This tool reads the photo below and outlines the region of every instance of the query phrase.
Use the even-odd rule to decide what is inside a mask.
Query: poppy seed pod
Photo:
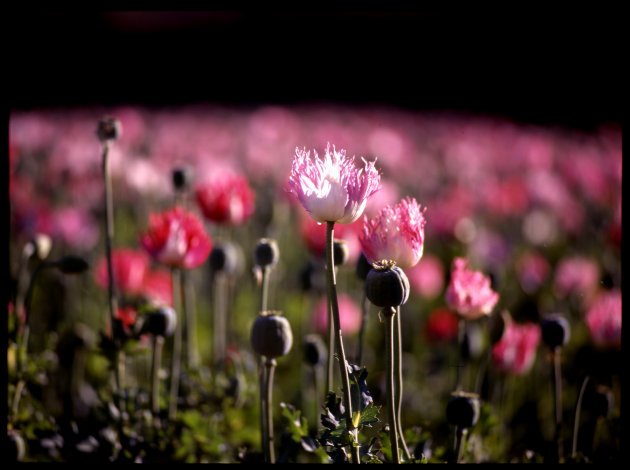
[[[209,257],[209,262],[211,270],[215,272],[223,272],[227,274],[236,274],[242,269],[242,260],[239,247],[229,242],[223,242],[214,246]]]
[[[593,393],[591,400],[592,400],[590,407],[595,415],[596,416],[605,418],[609,416],[610,412],[613,408],[614,402],[614,397],[612,391],[609,387],[603,385],[599,385]]]
[[[554,349],[566,345],[570,337],[570,325],[566,318],[559,314],[553,314],[545,316],[541,321],[542,340],[549,348]]]
[[[257,266],[264,267],[277,265],[279,258],[279,250],[276,240],[265,238],[261,238],[256,245],[254,253],[254,261]]]
[[[101,119],[98,124],[97,131],[98,138],[102,142],[118,139],[122,133],[122,127],[120,121],[110,116],[106,116]]]
[[[319,291],[323,291],[326,286],[325,270],[315,262],[311,260],[308,260],[305,266],[300,271],[300,284],[303,291],[308,291],[312,290]]]
[[[291,327],[287,319],[280,315],[267,311],[258,316],[253,325],[250,338],[252,346],[255,352],[268,358],[274,358],[285,355],[289,352],[292,346],[293,338]]]
[[[471,427],[477,423],[480,415],[480,405],[479,398],[477,394],[460,391],[457,391],[452,393],[447,405],[446,412],[447,421],[452,425],[465,429]]]
[[[145,315],[144,320],[140,329],[140,334],[147,333],[157,336],[169,337],[174,333],[177,323],[177,318],[175,310],[173,308],[166,306],[159,306]]]
[[[338,266],[342,265],[346,263],[349,257],[349,250],[346,241],[341,239],[335,239],[333,243],[333,255],[334,265]]]
[[[361,253],[357,262],[356,269],[356,273],[360,280],[365,281],[369,272],[372,268],[372,266],[367,259],[365,255]]]
[[[177,167],[172,170],[172,180],[173,186],[176,190],[181,191],[186,189],[190,187],[191,182],[192,178],[192,173],[190,167]]]
[[[319,335],[312,334],[305,336],[303,345],[304,361],[308,364],[315,366],[322,364],[326,358],[327,349],[325,343]]]
[[[85,271],[89,268],[89,264],[82,258],[74,256],[66,256],[52,263],[64,274],[79,274]]]
[[[405,304],[409,297],[410,285],[407,277],[403,270],[391,261],[381,261],[373,264],[373,268],[368,274],[365,282],[366,296],[373,304],[379,307],[394,307]]]

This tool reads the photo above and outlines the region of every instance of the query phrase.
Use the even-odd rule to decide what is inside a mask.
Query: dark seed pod
[[[603,385],[599,385],[594,392],[592,398],[592,402],[591,406],[594,414],[596,416],[605,418],[609,416],[610,412],[613,408],[614,402],[614,397],[612,392],[610,388]]]
[[[170,337],[175,331],[177,324],[177,316],[175,311],[172,307],[166,306],[160,306],[144,315],[144,320],[140,328],[140,334],[148,333],[157,336]]]
[[[312,260],[308,260],[306,264],[300,272],[300,284],[303,291],[308,291],[312,290],[319,291],[324,291],[326,284],[325,271],[322,267]]]
[[[186,189],[190,187],[192,179],[192,170],[188,167],[177,167],[172,170],[172,180],[173,186],[177,191],[181,191]]]
[[[89,264],[82,258],[75,256],[66,256],[58,260],[53,263],[59,270],[65,274],[78,274],[83,272],[89,269]]]
[[[252,346],[255,352],[268,358],[276,358],[287,354],[290,350],[292,346],[293,338],[291,327],[287,319],[280,315],[267,311],[258,316],[253,325],[250,338]]]
[[[549,314],[541,320],[542,341],[550,348],[553,349],[566,345],[570,337],[570,325],[566,318],[560,314]]]
[[[265,238],[261,238],[256,245],[254,253],[254,261],[257,266],[264,267],[277,265],[279,258],[279,250],[276,240]]]
[[[471,427],[477,423],[480,413],[480,405],[479,398],[477,394],[460,391],[457,391],[452,393],[447,405],[446,412],[447,421],[452,425],[465,429]]]
[[[407,277],[403,270],[393,262],[387,261],[383,261],[375,264],[373,269],[368,273],[365,284],[366,294],[367,298],[375,305],[379,307],[394,307],[405,304],[408,300],[410,289],[410,285]]]
[[[333,243],[333,255],[334,265],[338,266],[342,265],[346,263],[349,257],[349,250],[346,241],[341,239],[335,239]]]
[[[362,280],[365,281],[369,272],[372,268],[372,266],[367,259],[365,255],[361,253],[357,262],[356,271],[357,276]]]
[[[17,432],[13,430],[8,430],[8,453],[9,461],[22,461],[25,455],[25,444],[24,440],[21,435]]]
[[[100,141],[103,142],[117,139],[121,136],[122,132],[122,127],[120,121],[110,116],[105,116],[99,121],[97,129],[97,134]]]
[[[303,345],[304,351],[304,361],[308,364],[315,366],[323,364],[326,359],[327,353],[327,348],[324,342],[320,336],[315,334],[305,336]]]
[[[214,272],[223,272],[227,274],[237,274],[242,268],[243,262],[240,249],[237,245],[229,242],[223,242],[214,246],[210,254],[209,259],[210,268]]]

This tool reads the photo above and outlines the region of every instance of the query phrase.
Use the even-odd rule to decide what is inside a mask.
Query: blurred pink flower
[[[620,289],[614,289],[610,291],[604,291],[596,296],[586,314],[585,319],[591,334],[593,341],[597,346],[605,348],[613,348],[621,346],[622,334],[622,298]]]
[[[465,258],[457,258],[453,259],[450,282],[445,293],[445,299],[449,306],[465,319],[469,320],[473,320],[485,315],[489,315],[492,311],[499,299],[499,295],[492,290],[489,277],[485,276],[482,272],[469,269],[468,262]]]
[[[147,271],[145,275],[142,287],[142,293],[151,301],[171,306],[173,305],[172,277],[170,272],[166,270],[158,269],[159,270]]]
[[[388,205],[394,205],[399,199],[399,191],[397,185],[394,184],[388,181],[382,181],[379,190],[377,191],[368,199],[365,210],[365,215],[371,218],[375,217],[378,215],[382,208]]]
[[[382,260],[394,260],[401,268],[409,268],[417,264],[423,255],[424,243],[425,212],[414,198],[406,197],[394,206],[385,206],[374,219],[369,219],[365,215],[363,229],[359,239],[366,258],[372,263]]]
[[[128,248],[120,248],[112,250],[112,263],[114,283],[119,293],[123,295],[134,295],[139,294],[142,290],[149,264],[149,260],[146,254],[143,252]],[[105,290],[108,286],[107,260],[103,256],[96,266],[94,273],[97,284]]]
[[[416,292],[422,297],[429,300],[438,296],[444,288],[444,267],[440,259],[431,255],[425,254],[420,262],[413,267],[405,271],[408,277],[412,290]]]
[[[508,317],[504,332],[501,339],[492,347],[492,359],[494,364],[499,371],[511,374],[521,375],[527,373],[533,365],[536,357],[537,348],[539,344],[541,336],[540,325],[532,323],[517,324]]]
[[[458,336],[458,325],[459,321],[457,315],[449,309],[443,308],[439,308],[432,311],[426,321],[424,331],[426,339],[431,342],[448,342],[455,341]]]
[[[557,296],[562,297],[566,297],[570,295],[576,295],[582,297],[584,301],[588,302],[596,290],[600,277],[600,268],[595,260],[580,256],[573,256],[562,259],[556,267],[554,281],[554,289]]]
[[[326,225],[315,222],[312,218],[305,216],[301,220],[300,231],[303,239],[310,253],[317,258],[321,258],[325,255],[326,235]],[[348,249],[348,259],[347,263],[350,264],[357,260],[361,251],[358,234],[361,229],[360,224],[361,222],[357,220],[351,224],[347,224],[335,226],[334,231],[334,238],[337,240],[344,240]]]
[[[192,213],[180,207],[176,207],[158,214],[150,214],[148,230],[141,237],[141,244],[156,261],[172,268],[179,268],[190,269],[198,267],[205,262],[212,248],[212,242],[205,230],[202,222]]]
[[[540,288],[549,275],[550,271],[550,266],[548,260],[537,252],[529,251],[522,254],[516,261],[516,270],[519,282],[523,290],[527,293],[533,293]]]
[[[375,162],[368,162],[363,158],[364,168],[359,170],[354,163],[354,157],[348,158],[344,149],[337,151],[333,144],[332,153],[328,143],[324,158],[320,159],[316,151],[314,151],[314,161],[310,157],[310,151],[296,149],[289,180],[290,192],[296,195],[303,206],[317,222],[334,222],[344,224],[352,223],[358,219],[364,211],[368,197],[379,189],[380,175],[375,167]]]
[[[254,213],[255,203],[254,193],[245,177],[231,172],[215,173],[205,182],[197,186],[196,193],[196,198],[202,212],[207,219],[218,224],[238,225],[244,223]]]
[[[71,247],[83,250],[88,250],[94,248],[98,242],[100,234],[99,226],[92,216],[86,210],[76,207],[67,207],[56,211],[53,215],[54,223],[54,233],[58,236]]]
[[[358,332],[360,328],[362,315],[361,310],[354,300],[348,294],[340,293],[338,296],[338,302],[341,328],[344,334],[354,334]],[[312,319],[315,331],[325,336],[328,331],[328,301],[327,297],[322,297],[320,301],[314,307]]]

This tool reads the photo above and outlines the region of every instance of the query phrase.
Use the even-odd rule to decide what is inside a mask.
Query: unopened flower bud
[[[362,280],[365,281],[369,272],[372,268],[372,266],[367,259],[365,255],[361,253],[357,262],[356,271],[357,276]]]
[[[335,266],[339,266],[344,265],[347,261],[349,257],[349,249],[345,240],[339,239],[335,239],[333,243],[333,258]]]
[[[177,167],[172,170],[172,182],[174,187],[177,191],[181,191],[186,189],[190,187],[192,178],[192,170],[188,167]]]
[[[394,307],[402,305],[408,301],[410,290],[410,285],[407,277],[403,270],[392,262],[386,261],[375,263],[373,268],[368,274],[365,285],[366,293],[367,298],[375,305],[379,307]]]
[[[261,238],[256,245],[254,253],[254,261],[257,266],[264,267],[277,265],[279,258],[279,249],[276,241],[268,238]]]
[[[446,412],[447,421],[452,425],[465,429],[471,427],[477,423],[480,413],[480,405],[479,398],[477,394],[460,391],[457,391],[452,393],[447,405]]]
[[[304,361],[308,364],[315,366],[322,364],[326,359],[327,348],[324,342],[320,336],[315,334],[309,334],[304,339]]]
[[[122,127],[120,121],[110,116],[105,116],[99,121],[97,129],[97,134],[100,141],[103,142],[117,139],[121,136],[122,132]]]
[[[268,311],[263,313],[257,317],[253,325],[250,338],[252,346],[255,352],[268,358],[274,358],[285,355],[289,352],[292,346],[293,338],[291,327],[287,319],[280,315]]]
[[[166,306],[160,306],[146,314],[140,330],[140,334],[147,333],[156,336],[170,337],[175,331],[177,324],[177,316],[175,311],[172,307]]]
[[[240,249],[237,245],[229,242],[223,242],[214,246],[209,257],[209,262],[211,270],[215,272],[222,272],[228,274],[237,274],[242,268],[242,259]]]
[[[62,258],[58,260],[53,263],[57,268],[65,274],[79,274],[89,269],[89,264],[82,258],[75,256],[70,255]]]
[[[569,323],[565,317],[559,314],[552,314],[545,317],[541,320],[542,341],[550,348],[553,349],[566,345],[570,337],[570,327]]]

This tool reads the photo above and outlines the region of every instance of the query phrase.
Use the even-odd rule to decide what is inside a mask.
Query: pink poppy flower
[[[450,307],[459,313],[464,319],[473,320],[485,315],[489,315],[492,311],[499,299],[499,295],[491,288],[490,279],[481,272],[469,269],[468,262],[465,258],[454,258],[452,265],[451,278],[445,294],[446,301]]]
[[[533,293],[542,286],[543,282],[547,279],[550,271],[550,267],[549,263],[545,257],[535,252],[525,252],[516,260],[516,270],[519,282],[523,290],[527,293]]]
[[[591,334],[593,341],[598,347],[609,348],[621,347],[622,320],[622,301],[621,292],[618,288],[600,293],[594,300],[587,312],[585,319]]]
[[[424,229],[426,222],[424,211],[414,198],[406,197],[394,206],[386,206],[379,212],[378,216],[372,219],[364,218],[363,230],[360,237],[361,246],[366,257],[370,262],[376,262],[382,260],[394,260],[401,268],[409,268],[417,264],[423,255],[424,241]]]
[[[332,222],[347,224],[355,221],[363,214],[368,198],[379,189],[380,175],[375,167],[375,162],[368,162],[363,158],[364,168],[358,170],[354,162],[354,158],[347,157],[344,149],[337,151],[333,145],[332,152],[328,143],[324,158],[320,159],[316,151],[314,151],[314,161],[310,157],[310,151],[296,149],[296,154],[293,160],[291,172],[289,179],[289,191],[296,196],[306,211],[318,222]]]
[[[459,321],[457,315],[449,309],[443,308],[439,308],[432,311],[427,319],[424,330],[426,338],[431,342],[448,342],[455,341],[458,336],[458,325]]]
[[[173,305],[173,293],[171,272],[164,270],[156,270],[154,271],[148,271],[145,276],[142,287],[142,292],[150,301],[171,306]]]
[[[156,261],[172,268],[194,269],[204,263],[212,249],[212,242],[209,236],[205,231],[203,224],[196,215],[180,207],[175,207],[158,214],[149,214],[149,226],[146,233],[141,236],[141,244]]]
[[[505,325],[505,329],[502,338],[492,347],[492,359],[494,364],[499,371],[507,373],[520,375],[529,371],[534,363],[538,346],[541,336],[540,325],[532,323],[518,324],[514,322],[506,315],[507,320]]]
[[[207,219],[218,224],[238,225],[244,223],[253,214],[255,205],[254,193],[245,177],[234,173],[225,171],[216,173],[207,181],[196,188],[196,198],[202,212]]]
[[[362,315],[361,310],[354,300],[348,294],[340,293],[338,296],[338,300],[340,320],[340,325],[344,334],[354,334],[358,332],[360,328]],[[324,296],[316,305],[313,311],[313,324],[315,331],[323,335],[327,334],[328,330],[328,299]]]
[[[574,256],[562,259],[559,263],[556,268],[554,280],[554,288],[556,295],[562,298],[571,295],[583,296],[587,302],[594,294],[600,278],[600,269],[598,265],[594,260],[580,256]]]
[[[149,260],[145,253],[127,248],[122,248],[112,250],[112,262],[114,282],[119,292],[124,295],[135,295],[141,292],[149,264]],[[104,256],[98,263],[95,270],[95,280],[100,287],[106,289],[108,285],[107,261]]]
[[[410,269],[405,271],[408,277],[412,289],[422,297],[426,299],[432,299],[436,297],[443,291],[444,285],[444,267],[440,259],[431,255],[423,255],[422,261]]]
[[[78,249],[89,250],[96,246],[98,242],[100,231],[98,224],[90,214],[85,210],[74,207],[66,207],[55,212],[53,216],[55,228],[54,232],[70,246]]]

